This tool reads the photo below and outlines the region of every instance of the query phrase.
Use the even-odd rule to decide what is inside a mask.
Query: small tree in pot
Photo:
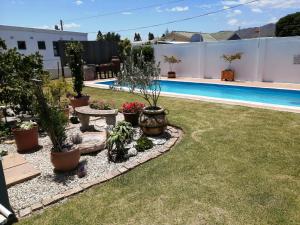
[[[37,112],[40,119],[40,123],[42,127],[47,133],[51,141],[53,146],[51,150],[51,161],[55,169],[59,171],[68,171],[72,170],[76,168],[79,162],[80,157],[80,153],[79,149],[72,148],[72,146],[65,143],[66,137],[65,129],[67,124],[67,119],[64,114],[59,107],[50,105],[47,101],[44,95],[42,87],[42,82],[38,80],[33,80],[36,84],[35,90],[35,94],[37,102]]]
[[[160,96],[161,91],[160,80],[160,73],[159,62],[157,65],[153,60],[149,62],[145,61],[143,56],[141,53],[137,58],[136,64],[132,56],[128,57],[124,63],[123,67],[117,78],[116,85],[115,83],[116,88],[124,86],[128,87],[131,93],[138,95],[145,99],[150,106],[144,107],[144,108],[139,118],[139,124],[144,134],[152,136],[158,135],[162,134],[165,130],[167,126],[167,122],[165,109],[159,106],[158,105],[158,100]]]
[[[238,60],[240,60],[242,56],[242,53],[234,53],[236,54],[231,54],[225,55],[227,54],[222,55],[222,57],[224,61],[229,63],[228,67],[227,69],[222,71],[221,80],[230,81],[234,81],[235,74],[234,71],[231,66],[233,61]]]
[[[176,78],[176,73],[177,72],[173,71],[173,69],[174,64],[177,64],[181,62],[181,60],[176,58],[175,56],[164,56],[164,61],[169,64],[168,78]]]
[[[82,90],[84,85],[83,62],[82,55],[83,51],[83,47],[81,43],[79,42],[70,42],[66,44],[66,56],[68,57],[69,63],[68,63],[72,74],[73,80],[73,89],[74,91],[77,95],[72,98],[71,99],[71,104],[73,108],[88,105],[89,97],[90,96],[85,96],[82,94]]]

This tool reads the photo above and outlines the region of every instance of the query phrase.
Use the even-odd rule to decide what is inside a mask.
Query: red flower
[[[140,113],[144,107],[145,105],[143,103],[137,102],[127,102],[122,105],[122,111],[125,113]]]

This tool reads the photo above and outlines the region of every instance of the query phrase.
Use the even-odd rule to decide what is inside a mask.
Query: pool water
[[[160,81],[161,87],[161,91],[170,93],[191,95],[196,96],[201,96],[213,98],[232,100],[238,101],[259,103],[283,106],[296,107],[300,107],[300,91],[296,90],[278,89],[270,88],[248,87],[232,85],[213,84],[203,83],[188,82],[172,81],[167,81],[163,80]],[[98,82],[97,84],[106,85],[113,85],[113,81],[106,81],[102,82]]]

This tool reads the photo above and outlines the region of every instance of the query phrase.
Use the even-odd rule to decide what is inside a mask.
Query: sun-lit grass
[[[291,113],[242,107],[163,97],[159,103],[169,109],[169,122],[183,128],[185,135],[182,141],[168,153],[137,168],[124,175],[104,184],[93,188],[69,200],[65,203],[46,210],[41,214],[20,221],[20,224],[36,225],[49,224],[85,224],[238,224],[300,224],[300,115]],[[84,90],[95,99],[114,99],[119,106],[124,101],[139,100],[128,93],[114,92],[106,90],[88,88]]]

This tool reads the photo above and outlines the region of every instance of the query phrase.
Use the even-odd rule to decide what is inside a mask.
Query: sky
[[[117,31],[146,26],[177,20],[200,15],[222,9],[227,9],[219,13],[171,24],[148,28],[119,32],[122,38],[128,37],[132,40],[135,32],[139,32],[144,40],[151,31],[156,37],[162,35],[167,29],[170,31],[175,30],[201,32],[214,32],[222,30],[237,30],[239,27],[244,28],[263,25],[269,23],[278,21],[278,19],[288,14],[300,11],[300,0],[260,0],[251,4],[231,9],[229,7],[248,2],[252,0],[0,0],[0,25],[6,25],[19,26],[51,29],[58,23],[61,18],[64,22],[64,29],[72,31],[84,32],[88,33],[89,40],[94,40],[99,29],[103,33],[110,31]],[[142,8],[144,9],[134,10],[137,8]]]

